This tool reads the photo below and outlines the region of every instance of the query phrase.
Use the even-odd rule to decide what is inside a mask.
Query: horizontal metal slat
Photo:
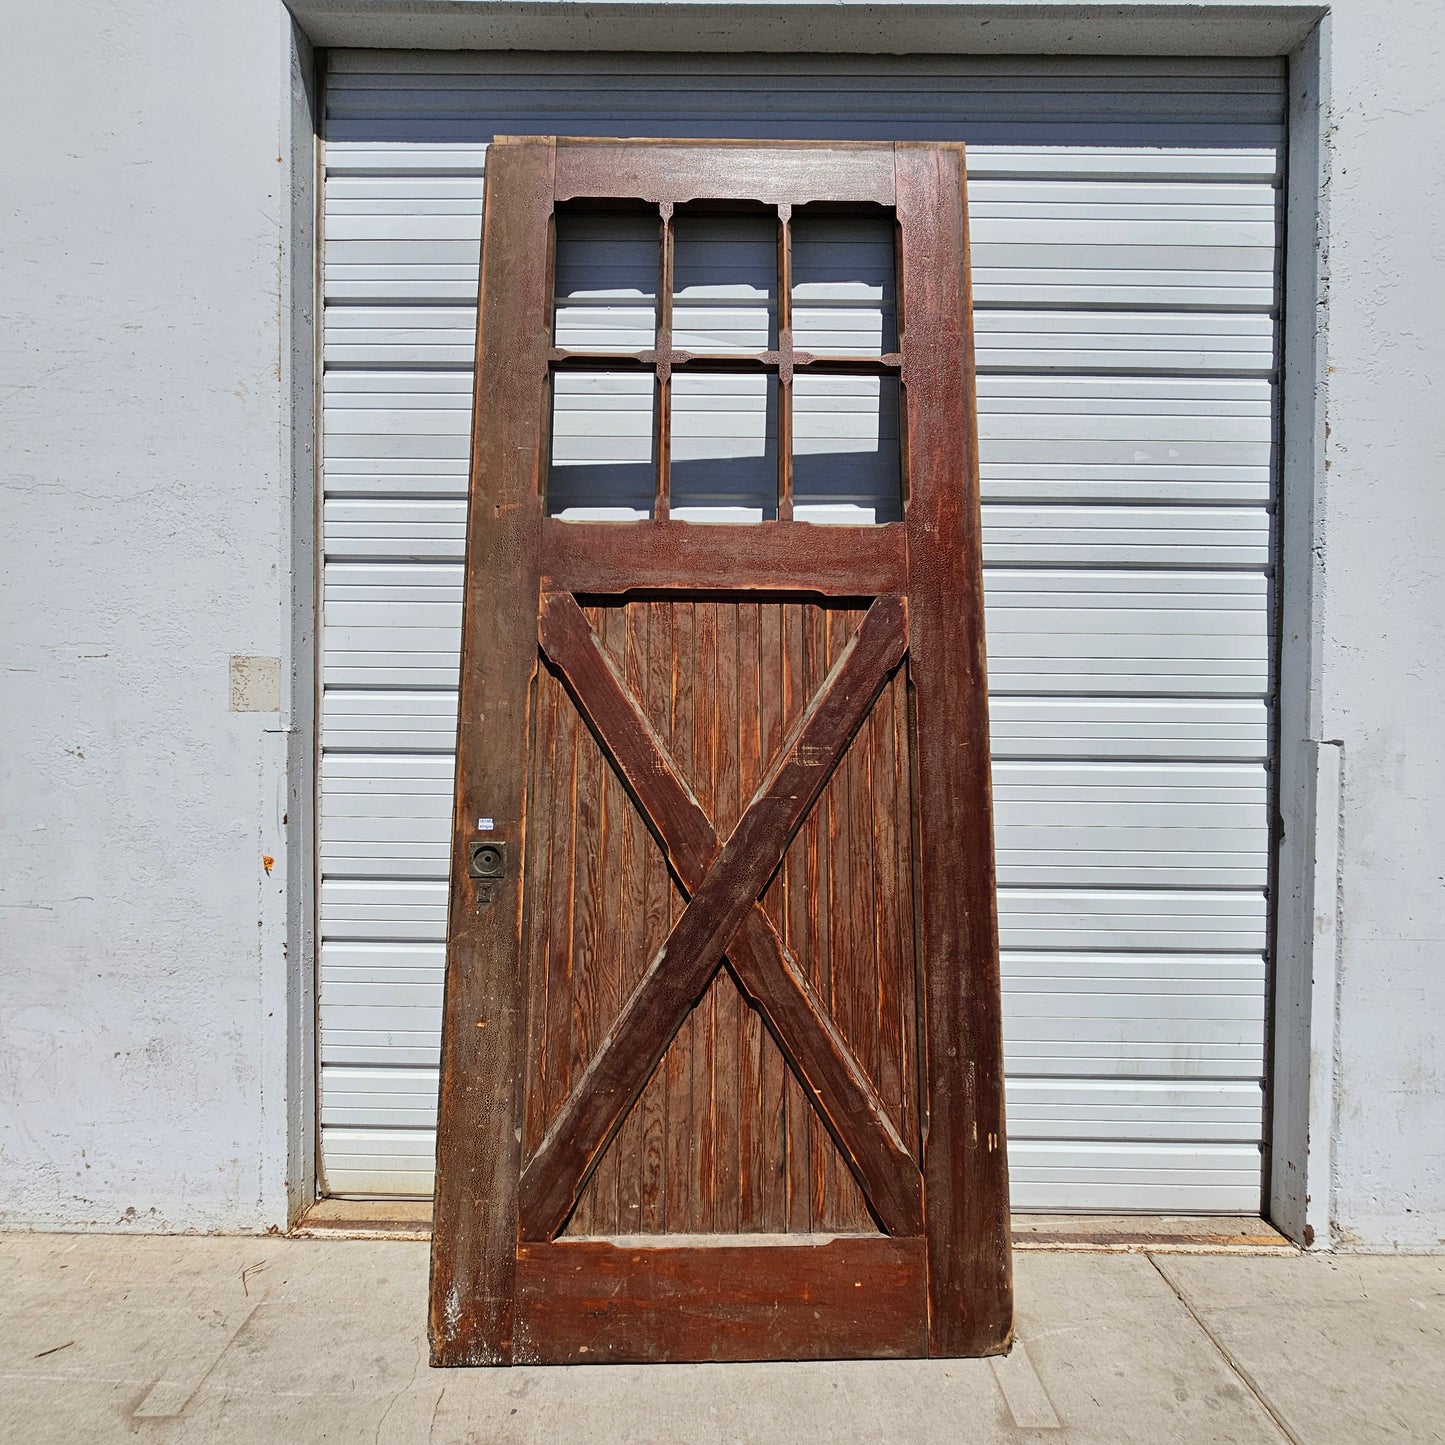
[[[1034,698],[994,697],[990,704],[991,739],[995,756],[1079,759],[1119,757],[1184,761],[1265,761],[1268,749],[1268,707],[1262,699]],[[455,742],[457,701],[455,691],[361,690],[330,686],[322,699],[323,748],[353,751],[432,751],[450,754]]]
[[[1015,1210],[1053,1212],[1064,1198],[1070,1209],[1081,1212],[1202,1213],[1256,1213],[1261,1205],[1261,1152],[1258,1144],[1186,1144],[1021,1140],[1010,1140],[1009,1153],[1011,1202]]]
[[[1281,174],[1281,147],[1267,143],[1204,146],[1178,143],[1167,146],[1039,144],[1035,145],[974,142],[968,152],[970,182],[987,177],[1034,181],[1054,179],[1197,182],[1278,182]],[[485,169],[486,141],[461,140],[405,141],[396,139],[348,140],[329,136],[322,160],[327,181],[354,178],[364,183],[374,178],[480,177]]]
[[[1258,954],[1266,947],[1267,909],[1263,890],[1114,889],[1001,887],[998,894],[1002,946],[1013,949],[1234,951]],[[370,939],[437,943],[445,941],[447,899],[445,881],[423,880],[323,878],[321,889],[322,938],[340,940]]]
[[[1007,1111],[1010,1139],[1117,1140],[1135,1142],[1257,1142],[1262,1125],[1263,1095],[1260,1084],[1248,1081],[1052,1079],[1010,1079],[1007,1089]],[[323,1127],[379,1129],[432,1129],[437,1124],[438,1070],[433,1067],[376,1067],[324,1064],[321,1071],[321,1117]]]
[[[1085,1143],[1021,1139],[1010,1142],[1010,1189],[1013,1208],[1023,1211],[1057,1211],[1061,1197],[1079,1212],[1166,1212],[1253,1213],[1260,1203],[1260,1151],[1258,1145],[1236,1144]],[[330,1126],[320,1131],[324,1188],[335,1194],[428,1196],[434,1181],[435,1136],[432,1130],[358,1129]]]
[[[1000,887],[998,901],[1001,943],[1007,949],[1232,951],[1261,954],[1267,945],[1267,910],[1264,889],[1220,889],[1206,892],[1164,888],[1151,890]]]
[[[999,761],[994,767],[995,837],[1000,884],[1208,886],[1259,887],[1265,883],[1267,785],[1263,766]],[[322,866],[329,877],[446,878],[450,852],[453,768],[449,754],[338,754],[325,758],[322,777]]]
[[[1036,1139],[1153,1142],[1258,1143],[1263,1125],[1263,1089],[1254,1081],[1047,1079],[1010,1079],[1006,1089],[1006,1112],[1010,1139]]]
[[[354,1129],[323,1126],[320,1132],[320,1172],[324,1194],[394,1197],[429,1197],[433,1191],[435,1168],[435,1130],[412,1130]]]

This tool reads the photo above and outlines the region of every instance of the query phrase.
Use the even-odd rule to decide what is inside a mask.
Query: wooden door
[[[507,139],[488,153],[431,1296],[432,1359],[439,1364],[961,1355],[1007,1348],[1011,1301],[963,147]],[[641,330],[603,344],[554,305],[563,238],[599,215],[619,218],[611,235],[653,235],[655,284],[634,283]],[[699,227],[736,225],[773,276],[764,332],[685,302]],[[562,438],[605,425],[566,413],[566,398],[599,392],[639,396],[644,462],[618,467],[605,501],[626,494],[629,510],[589,511],[590,475],[564,466]],[[817,228],[881,225],[889,269],[877,325],[810,303]],[[700,398],[716,406],[760,406],[764,441],[746,465],[698,466],[688,450]],[[878,422],[860,506],[854,470],[821,443],[818,420],[847,395],[877,398]]]

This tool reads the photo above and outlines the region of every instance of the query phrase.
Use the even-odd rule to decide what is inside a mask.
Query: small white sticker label
[[[479,817],[476,829],[480,832],[489,832],[494,830],[494,820],[490,817]]]

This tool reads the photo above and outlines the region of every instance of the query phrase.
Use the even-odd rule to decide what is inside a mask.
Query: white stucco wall
[[[292,657],[291,395],[286,353],[290,219],[288,21],[276,0],[132,0],[119,6],[68,0],[9,17],[0,83],[8,188],[0,216],[0,414],[3,838],[0,874],[0,1222],[78,1227],[250,1229],[284,1224],[304,1117],[297,1012],[298,911],[288,927],[286,836],[299,822],[286,790],[291,694],[277,713],[230,710],[230,657]],[[1329,17],[1327,463],[1315,510],[1318,665],[1306,735],[1340,761],[1341,789],[1319,820],[1340,860],[1313,900],[1330,966],[1316,960],[1316,1125],[1328,1134],[1333,1176],[1309,1178],[1338,1242],[1369,1247],[1440,1247],[1445,1237],[1445,839],[1445,621],[1445,408],[1432,393],[1445,375],[1445,188],[1438,146],[1445,110],[1438,74],[1445,19],[1434,0],[1340,0]],[[620,36],[619,5],[539,6],[337,4],[312,0],[304,7],[320,41],[444,43],[446,26],[467,25],[471,43],[538,43],[539,35]],[[1209,6],[1145,7],[1106,7],[1101,25],[1156,53],[1228,45],[1256,4],[1222,19]],[[938,5],[938,48],[1087,39],[1096,32],[1047,17],[1048,6],[998,4],[986,31]],[[708,27],[693,6],[681,31],[724,49],[747,48],[748,5]],[[808,28],[778,20],[804,8],[772,4],[756,33],[794,45]],[[844,7],[827,7],[834,49]],[[664,44],[655,8],[641,31]],[[908,34],[931,17],[908,5]]]
[[[1352,0],[1335,8],[1332,37],[1327,478],[1321,736],[1341,743],[1338,1030],[1332,1219],[1340,1241],[1379,1247],[1445,1246],[1445,665],[1445,300],[1445,174],[1439,138],[1445,130],[1445,92],[1438,75],[1445,44],[1445,11],[1428,0]]]
[[[39,1225],[246,1230],[285,1222],[284,744],[279,713],[230,711],[229,655],[280,656],[287,651],[290,469],[284,449],[281,344],[285,16],[279,5],[242,0],[196,5],[140,0],[115,5],[67,1],[7,10],[0,90],[6,185],[0,212],[0,475],[4,640],[0,735],[4,779],[0,983],[0,1221]]]

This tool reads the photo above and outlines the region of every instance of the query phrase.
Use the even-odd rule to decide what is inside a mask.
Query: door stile
[[[1007,1350],[1012,1334],[1011,1274],[1004,1131],[1002,1045],[984,638],[978,467],[963,148],[895,146],[898,214],[902,236],[903,386],[908,389],[906,454],[912,479],[906,518],[910,588],[910,679],[920,723],[916,730],[919,938],[927,1056],[923,1166],[929,1288],[929,1349],[936,1356],[995,1354]]]
[[[520,1106],[522,886],[531,703],[538,651],[523,640],[535,635],[541,561],[541,412],[536,395],[546,376],[547,321],[551,285],[548,249],[536,240],[548,234],[552,209],[554,146],[548,141],[493,145],[488,156],[483,246],[498,264],[484,270],[478,313],[477,356],[473,433],[458,730],[458,775],[454,817],[438,1127],[438,1185],[434,1209],[430,1335],[434,1365],[505,1364],[512,1359],[517,1235],[516,1183],[520,1166]],[[504,846],[504,876],[494,881],[470,877],[469,843],[480,836]],[[506,205],[489,204],[497,189],[507,195]],[[489,286],[487,271],[508,281]]]

